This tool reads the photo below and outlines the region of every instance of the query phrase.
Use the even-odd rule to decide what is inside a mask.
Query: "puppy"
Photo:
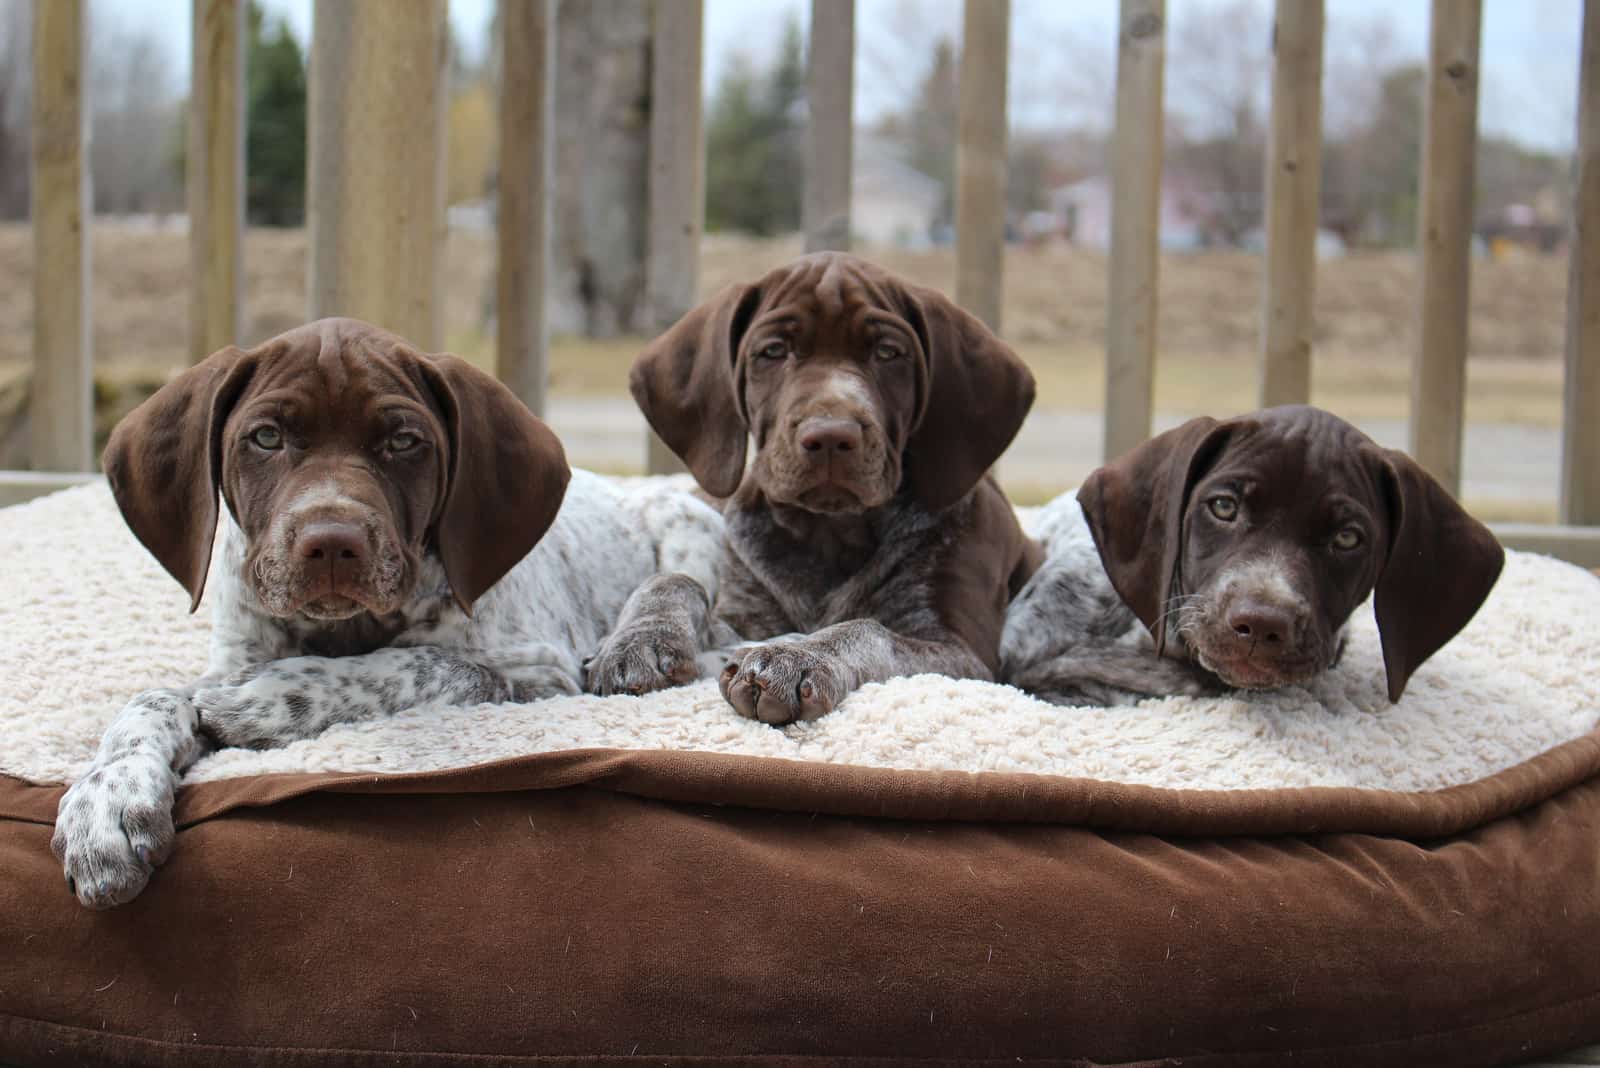
[[[1201,417],[1159,436],[1093,473],[1076,495],[1058,498],[1042,510],[1039,532],[1049,557],[1009,609],[1002,644],[1003,680],[1059,704],[1106,704],[1217,688],[1266,689],[1303,683],[1337,663],[1350,613],[1374,591],[1390,700],[1398,701],[1412,672],[1470,621],[1500,574],[1505,554],[1492,535],[1405,454],[1380,448],[1352,425],[1322,410],[1297,406],[1271,409],[1221,422]]]
[[[104,462],[117,503],[136,536],[199,604],[210,571],[213,623],[210,664],[203,679],[136,695],[108,728],[91,768],[62,797],[52,844],[72,892],[88,907],[107,907],[135,897],[173,846],[173,792],[182,771],[212,746],[278,747],[341,723],[417,707],[533,699],[581,691],[583,657],[599,644],[633,589],[663,566],[714,587],[722,521],[688,492],[653,490],[627,495],[587,472],[570,472],[558,439],[502,384],[453,356],[422,354],[395,336],[351,319],[329,319],[294,330],[251,350],[225,349],[181,374],[118,424]],[[223,527],[216,567],[209,567],[218,523]]]
[[[631,390],[652,427],[684,461],[706,492],[725,501],[726,545],[718,594],[683,576],[660,576],[643,586],[590,667],[589,686],[597,692],[645,692],[693,677],[681,668],[702,653],[750,643],[722,657],[721,692],[738,713],[773,725],[820,717],[861,684],[921,672],[990,680],[999,666],[999,639],[1006,603],[1035,567],[1040,556],[987,471],[1016,434],[1034,398],[1033,376],[984,325],[936,292],[908,284],[879,267],[849,255],[822,253],[801,259],[751,284],[730,287],[675,325],[641,355],[632,371]]]

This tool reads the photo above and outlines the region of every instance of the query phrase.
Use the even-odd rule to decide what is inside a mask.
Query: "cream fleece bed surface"
[[[534,753],[576,748],[678,749],[910,769],[1029,772],[1196,790],[1337,785],[1420,792],[1476,781],[1589,732],[1600,723],[1600,579],[1569,564],[1530,554],[1510,553],[1501,581],[1472,624],[1414,675],[1400,704],[1389,705],[1371,607],[1357,610],[1343,662],[1311,686],[1246,697],[1173,698],[1113,709],[1059,709],[1002,686],[923,675],[864,687],[821,721],[777,729],[737,718],[708,681],[642,698],[573,697],[530,704],[407,712],[389,719],[337,727],[320,737],[266,753],[225,749],[196,764],[186,782],[281,772],[441,770]],[[0,511],[0,772],[39,783],[70,780],[86,768],[106,724],[130,696],[146,688],[181,684],[199,675],[205,664],[209,612],[186,613],[187,597],[132,537],[102,481]]]

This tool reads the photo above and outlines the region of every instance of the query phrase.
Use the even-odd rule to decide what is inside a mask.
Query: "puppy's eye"
[[[1212,515],[1219,520],[1225,522],[1232,522],[1238,515],[1238,503],[1235,498],[1225,495],[1218,495],[1207,500],[1206,504]]]
[[[875,358],[882,360],[895,360],[905,355],[904,349],[895,342],[883,341],[877,344],[874,350]]]
[[[1357,528],[1345,528],[1337,533],[1332,540],[1332,544],[1335,549],[1348,552],[1357,548],[1362,544],[1364,539],[1362,534]]]
[[[256,447],[268,451],[275,451],[283,448],[283,436],[280,430],[271,426],[263,426],[255,430],[249,435],[249,439]]]
[[[421,435],[408,430],[400,430],[390,436],[387,443],[389,450],[397,453],[410,451],[422,443]]]
[[[775,339],[763,345],[758,351],[758,355],[762,358],[772,360],[782,360],[790,353],[788,343],[782,340]]]

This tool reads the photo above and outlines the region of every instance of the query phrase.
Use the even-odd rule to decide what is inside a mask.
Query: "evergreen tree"
[[[786,26],[778,60],[769,72],[757,72],[743,56],[733,59],[713,96],[707,122],[706,224],[709,230],[737,230],[762,235],[795,230],[799,225],[803,173],[802,142],[804,118],[802,112],[806,76],[799,24],[791,17]]]
[[[248,13],[249,31],[247,63],[246,201],[248,221],[257,225],[298,226],[304,222],[307,154],[306,137],[307,98],[305,60],[297,41],[281,18],[268,28],[259,5],[252,0]]]

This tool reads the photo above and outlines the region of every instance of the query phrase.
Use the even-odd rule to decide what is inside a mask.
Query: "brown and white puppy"
[[[597,647],[633,589],[663,564],[713,583],[721,519],[687,492],[652,489],[626,495],[595,475],[570,471],[555,435],[497,380],[452,356],[419,352],[398,337],[352,319],[328,319],[298,328],[247,351],[229,347],[181,374],[118,424],[104,457],[111,488],[132,532],[198,603],[207,591],[214,613],[207,675],[136,695],[107,729],[91,767],[62,797],[52,844],[71,889],[85,906],[106,907],[136,895],[173,846],[172,804],[179,774],[211,746],[269,747],[316,735],[332,725],[422,706],[464,705],[580,692],[583,657]]]
[[[1199,692],[1210,685],[1259,690],[1304,683],[1338,662],[1348,617],[1373,591],[1391,701],[1399,699],[1412,672],[1470,621],[1499,576],[1505,554],[1493,536],[1405,454],[1381,448],[1351,424],[1319,409],[1291,405],[1222,421],[1198,418],[1153,439],[1093,473],[1076,495],[1060,497],[1042,510],[1038,530],[1049,557],[1009,610],[1004,641],[1004,680],[1060,703],[1114,703],[1143,696]]]
[[[638,359],[630,381],[634,395],[654,430],[686,463],[706,493],[725,499],[726,553],[716,602],[691,582],[664,575],[642,589],[588,671],[595,692],[643,692],[690,679],[696,654],[752,641],[722,658],[721,691],[739,714],[774,724],[822,716],[863,683],[921,671],[990,680],[998,666],[999,638],[1006,604],[1039,559],[987,471],[1014,437],[1034,398],[1033,376],[992,332],[937,292],[906,283],[876,265],[846,254],[822,253],[803,258],[748,285],[733,285],[662,334]]]

